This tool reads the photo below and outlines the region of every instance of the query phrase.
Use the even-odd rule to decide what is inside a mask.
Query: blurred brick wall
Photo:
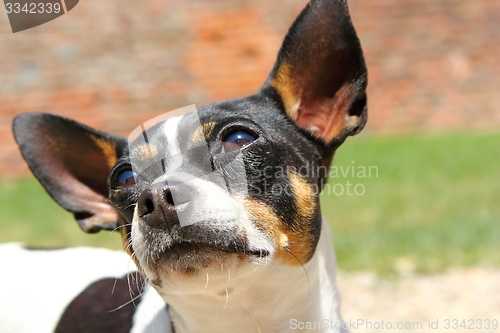
[[[369,128],[376,132],[396,132],[466,128],[500,128],[500,42],[500,0],[351,0],[351,9],[366,55],[369,72],[369,99],[371,115]]]
[[[11,33],[4,8],[0,9],[0,177],[27,173],[10,133],[11,120],[20,112],[42,110],[67,116],[102,130],[125,135],[141,122],[164,112],[190,104],[203,105],[220,99],[244,96],[255,92],[264,80],[273,63],[283,37],[293,20],[307,1],[303,0],[193,0],[184,2],[171,0],[118,1],[82,0],[71,12],[47,24],[16,34]],[[384,133],[465,128],[500,128],[500,111],[496,105],[500,100],[500,1],[476,0],[350,0],[351,14],[364,48],[369,70],[369,103],[370,119],[366,132]]]

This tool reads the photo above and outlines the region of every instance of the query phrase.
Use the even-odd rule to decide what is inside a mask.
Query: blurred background
[[[356,281],[370,289],[374,280],[373,275],[353,277],[354,272],[374,272],[385,279],[404,278],[464,269],[459,275],[478,269],[488,270],[485,276],[499,278],[500,260],[500,107],[500,1],[479,0],[349,0],[351,15],[364,49],[369,72],[369,122],[363,133],[347,141],[337,154],[336,165],[340,168],[376,166],[377,174],[365,177],[350,173],[330,180],[332,184],[361,184],[365,190],[362,195],[327,193],[322,198],[323,208],[331,224],[340,268],[346,273],[344,281]],[[254,93],[265,79],[288,28],[308,1],[302,0],[193,0],[186,2],[166,0],[119,1],[82,0],[71,12],[47,24],[12,35],[5,10],[0,9],[0,241],[22,241],[39,246],[93,245],[120,248],[120,236],[104,232],[98,235],[83,235],[69,215],[57,207],[32,178],[17,149],[10,130],[12,119],[21,112],[42,110],[63,115],[104,131],[126,135],[140,123],[165,112],[194,103],[199,106],[222,99],[240,97]]]

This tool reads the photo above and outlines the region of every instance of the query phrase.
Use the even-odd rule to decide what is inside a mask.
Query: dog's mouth
[[[241,262],[258,260],[267,257],[272,253],[267,249],[250,246],[245,236],[233,230],[224,230],[214,231],[213,227],[191,225],[181,228],[175,228],[169,232],[158,230],[140,233],[141,241],[132,246],[141,266],[157,271],[168,269],[180,272],[192,272],[223,264],[231,260],[235,260]]]
[[[194,254],[202,256],[206,253],[207,254],[218,252],[222,255],[227,254],[239,254],[245,256],[265,257],[269,255],[269,251],[261,249],[250,249],[245,246],[242,246],[235,243],[231,243],[227,245],[222,245],[206,244],[198,242],[184,241],[177,242],[165,250],[164,250],[161,256],[165,257],[169,257],[175,261],[175,259],[180,259],[182,256]]]
[[[267,257],[270,253],[266,250],[257,250],[240,248],[232,246],[217,246],[195,242],[182,241],[176,243],[154,256],[157,260],[146,260],[150,269],[152,269],[158,273],[166,270],[188,275],[192,275],[211,268],[219,269],[232,261],[239,262],[244,262]]]

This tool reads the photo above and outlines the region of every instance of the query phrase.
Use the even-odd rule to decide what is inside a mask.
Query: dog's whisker
[[[130,274],[128,274],[126,278],[127,278],[128,289],[130,300],[124,304],[108,312],[113,312],[118,310],[131,303],[136,307],[135,301],[141,297],[144,293],[149,282],[150,281],[146,278],[140,279],[139,276],[140,273],[137,272]],[[132,283],[135,283],[135,286],[138,292],[138,296],[134,296],[134,292],[132,287]],[[115,284],[116,286],[117,279],[115,280]],[[142,283],[139,282],[142,280]]]
[[[127,277],[128,290],[130,299],[133,299],[134,295],[133,296],[133,291],[131,282],[131,278],[132,278],[131,274],[128,274]]]
[[[305,274],[307,278],[308,282],[309,292],[311,288],[311,286],[310,279],[307,270],[304,265],[298,257],[291,251],[287,248],[284,249],[289,253],[299,262],[302,267]]]
[[[112,310],[107,311],[107,313],[111,313],[117,311],[130,304],[134,304],[134,306],[136,306],[135,301],[140,298],[143,294],[143,292],[140,292],[139,295],[138,295],[134,297],[129,301]]]
[[[132,207],[135,207],[136,205],[135,201],[134,203],[129,204],[127,205],[123,208],[122,209],[126,210]]]
[[[139,273],[137,273],[134,275],[135,285],[136,289],[139,290],[140,294],[143,290],[143,286],[144,288],[143,282],[139,277]]]
[[[132,223],[126,223],[128,224],[119,225],[109,232],[113,232],[117,231],[122,228],[132,226]]]
[[[132,240],[131,238],[131,234],[130,232],[125,236],[126,240],[125,243],[123,245],[125,251],[128,252],[129,252],[129,251],[131,247]]]
[[[254,323],[259,333],[262,333],[261,328],[260,330],[260,326],[259,324],[252,313],[249,309],[247,305],[244,305],[244,307],[250,317]]]
[[[132,282],[131,284],[132,275],[130,274],[128,274],[127,277],[128,290],[130,299],[133,299],[134,295],[133,296]]]
[[[209,274],[207,271],[206,276],[206,282],[205,286],[203,290],[204,291],[208,288],[209,282]]]
[[[229,297],[229,293],[227,288],[225,288],[226,299],[225,302],[223,309],[223,310],[226,309],[227,305],[228,305]]]
[[[116,285],[118,281],[118,278],[115,278],[113,286],[111,291],[111,295],[113,295],[115,290]]]

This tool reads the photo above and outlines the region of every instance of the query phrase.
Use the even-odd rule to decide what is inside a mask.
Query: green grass
[[[432,273],[441,271],[451,266],[478,265],[500,267],[500,134],[455,133],[436,136],[408,136],[383,138],[366,136],[351,138],[338,151],[335,161],[337,169],[356,166],[358,172],[360,168],[377,167],[378,177],[373,173],[369,179],[356,176],[332,178],[327,188],[331,193],[322,196],[322,209],[331,224],[339,266],[345,270],[373,270],[384,275],[398,274],[411,272]],[[88,235],[79,230],[71,215],[59,208],[32,178],[0,182],[0,242],[21,241],[37,246],[58,246],[81,245],[103,246],[118,249],[121,242],[118,233],[102,232],[96,235]],[[351,183],[351,194],[355,185],[362,184],[366,192],[362,195],[336,195],[341,191],[340,183],[347,192],[346,181]],[[358,193],[363,189],[358,185]]]
[[[431,273],[441,271],[451,266],[483,265],[500,267],[500,134],[486,134],[456,133],[436,136],[414,136],[382,138],[364,137],[350,139],[337,153],[335,164],[338,168],[354,165],[364,167],[375,166],[378,170],[378,178],[373,171],[372,178],[351,177],[330,179],[329,186],[339,183],[363,184],[365,191],[364,195],[339,195],[323,193],[322,208],[332,227],[339,266],[347,270],[371,269],[383,274],[416,272]]]

